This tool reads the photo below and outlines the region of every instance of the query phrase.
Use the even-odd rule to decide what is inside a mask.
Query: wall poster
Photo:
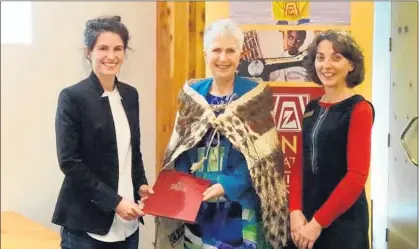
[[[302,125],[302,117],[306,106],[310,100],[320,97],[323,93],[323,89],[319,87],[286,87],[276,86],[272,88],[274,100],[274,109],[273,113],[281,146],[285,156],[284,161],[284,172],[286,179],[287,190],[289,191],[289,185],[291,169],[294,165],[302,164],[302,158],[301,154],[302,150],[302,135],[301,131]]]
[[[238,69],[238,74],[245,77],[252,77],[259,78],[269,82],[308,82],[305,70],[302,65],[305,54],[306,55],[308,46],[319,31],[315,30],[250,30],[245,32],[245,40],[242,54]]]
[[[304,1],[267,1],[239,2],[233,1],[229,3],[229,16],[239,24],[277,25],[350,25],[351,19],[351,5],[350,1],[330,2]]]

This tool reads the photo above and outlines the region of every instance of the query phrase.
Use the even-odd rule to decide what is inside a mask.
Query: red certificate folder
[[[180,220],[191,223],[195,223],[196,219],[203,197],[203,192],[210,186],[211,182],[202,178],[198,178],[190,174],[173,170],[163,170],[159,175],[153,187],[154,193],[147,198],[144,202],[143,212],[151,215],[170,218]]]

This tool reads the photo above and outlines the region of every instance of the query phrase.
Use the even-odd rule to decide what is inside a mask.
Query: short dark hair
[[[121,38],[123,42],[124,47],[125,51],[128,47],[129,48],[128,44],[130,37],[129,32],[125,25],[121,21],[121,16],[111,16],[109,17],[105,16],[89,20],[86,22],[86,26],[84,32],[84,44],[88,51],[92,51],[95,45],[96,45],[97,39],[100,34],[104,32],[110,32],[118,34]]]
[[[287,33],[288,34],[292,32],[296,32],[297,36],[301,38],[302,41],[303,39],[303,42],[306,38],[306,31],[304,30],[288,30]]]
[[[307,54],[304,60],[303,65],[307,72],[307,76],[308,80],[312,81],[317,84],[322,85],[322,83],[318,77],[315,67],[315,60],[319,43],[325,40],[330,41],[333,45],[334,51],[339,53],[353,64],[354,70],[348,73],[346,80],[347,85],[350,89],[362,83],[364,79],[365,73],[365,68],[364,57],[361,50],[359,46],[352,37],[349,32],[345,31],[328,30],[317,35],[309,46],[307,50]]]

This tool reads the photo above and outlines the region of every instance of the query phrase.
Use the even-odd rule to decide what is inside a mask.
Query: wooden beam
[[[194,29],[195,48],[194,52],[195,58],[195,76],[196,78],[200,78],[205,77],[205,68],[206,70],[203,48],[203,38],[205,27],[205,2],[193,2],[193,3],[195,10],[194,16],[195,20],[195,31]]]
[[[157,67],[156,98],[156,158],[156,173],[160,170],[163,165],[164,154],[173,129],[174,122],[177,108],[177,98],[179,91],[182,87],[187,79],[196,78],[200,78],[205,76],[205,64],[203,52],[203,32],[205,24],[205,2],[173,2],[159,1],[157,5]]]
[[[170,136],[171,130],[170,123],[174,114],[168,109],[172,104],[172,99],[166,96],[171,94],[172,79],[170,75],[171,70],[170,51],[171,51],[170,46],[172,38],[170,31],[170,22],[171,10],[169,7],[167,2],[159,2],[157,4],[157,33],[156,75],[156,151],[156,170],[160,169],[163,162],[164,149]]]

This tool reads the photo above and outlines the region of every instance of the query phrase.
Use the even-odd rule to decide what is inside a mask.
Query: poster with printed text
[[[289,87],[271,86],[274,99],[274,107],[273,114],[276,126],[278,136],[284,155],[284,173],[286,181],[287,190],[289,190],[291,168],[297,165],[302,167],[302,132],[301,134],[303,122],[302,118],[305,110],[305,107],[310,101],[319,97],[323,94],[323,88],[319,87]]]
[[[331,2],[301,1],[267,1],[239,2],[233,1],[229,3],[229,15],[236,23],[243,25],[253,24],[272,25],[351,25],[351,5],[350,1]]]

